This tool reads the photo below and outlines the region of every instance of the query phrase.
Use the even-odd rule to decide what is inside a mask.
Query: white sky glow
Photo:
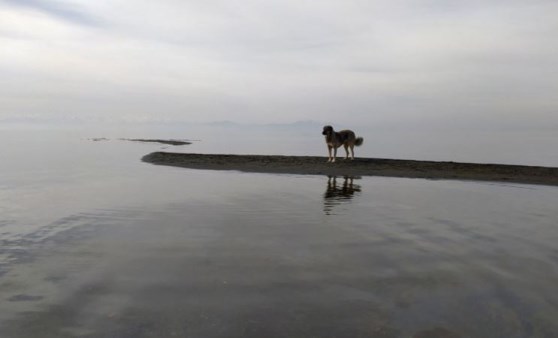
[[[419,0],[378,1],[364,0],[325,0],[321,1],[281,0],[231,2],[226,0],[190,1],[167,0],[159,1],[134,0],[92,1],[0,0],[0,122],[20,119],[133,122],[203,122],[226,120],[250,123],[282,123],[300,120],[332,121],[344,119],[367,125],[409,123],[424,121],[471,126],[558,127],[558,2],[541,0],[526,1],[512,0],[461,1]]]

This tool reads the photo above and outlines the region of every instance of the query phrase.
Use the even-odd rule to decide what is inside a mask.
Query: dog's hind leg
[[[346,155],[345,159],[348,159],[349,157],[349,146],[348,144],[344,144],[344,148],[346,153]]]
[[[354,145],[350,145],[351,155],[351,160],[354,160]],[[348,156],[348,150],[347,152],[347,158]]]
[[[331,162],[335,162],[336,161],[337,151],[337,147],[333,147],[333,157],[331,161]]]

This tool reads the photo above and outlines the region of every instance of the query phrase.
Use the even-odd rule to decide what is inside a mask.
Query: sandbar
[[[182,140],[173,140],[153,139],[122,139],[122,140],[138,142],[151,143],[158,143],[176,146],[183,145],[187,145],[191,144],[191,142]]]
[[[327,163],[326,157],[302,156],[257,155],[202,154],[189,153],[153,152],[143,157],[142,161],[153,164],[195,169],[214,170],[230,170],[246,172],[309,175],[348,176],[377,176],[434,179],[488,181],[558,186],[558,168],[551,167],[494,164],[425,161],[372,158],[356,158],[352,160],[339,159],[334,163]]]
[[[175,146],[189,145],[193,143],[192,142],[184,140],[164,139],[136,139],[124,138],[120,138],[117,140],[124,141],[140,142],[147,143],[158,143]],[[105,141],[111,141],[111,139],[103,137],[98,137],[94,138],[89,138],[88,140],[96,142]]]

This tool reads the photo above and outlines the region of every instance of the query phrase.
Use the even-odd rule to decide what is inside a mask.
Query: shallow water
[[[87,138],[107,136],[56,132],[30,135],[17,132],[2,134],[0,173],[0,337],[168,337],[362,337],[558,337],[558,296],[555,291],[558,284],[558,187],[366,177],[360,178],[256,174],[192,170],[148,165],[139,161],[143,154],[160,149],[218,151],[224,149],[214,144],[171,147],[114,140],[93,142]],[[249,148],[250,139],[241,142]]]

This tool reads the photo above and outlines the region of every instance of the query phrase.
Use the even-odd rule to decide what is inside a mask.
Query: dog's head
[[[333,127],[329,125],[323,127],[322,135],[329,135],[333,133]]]

